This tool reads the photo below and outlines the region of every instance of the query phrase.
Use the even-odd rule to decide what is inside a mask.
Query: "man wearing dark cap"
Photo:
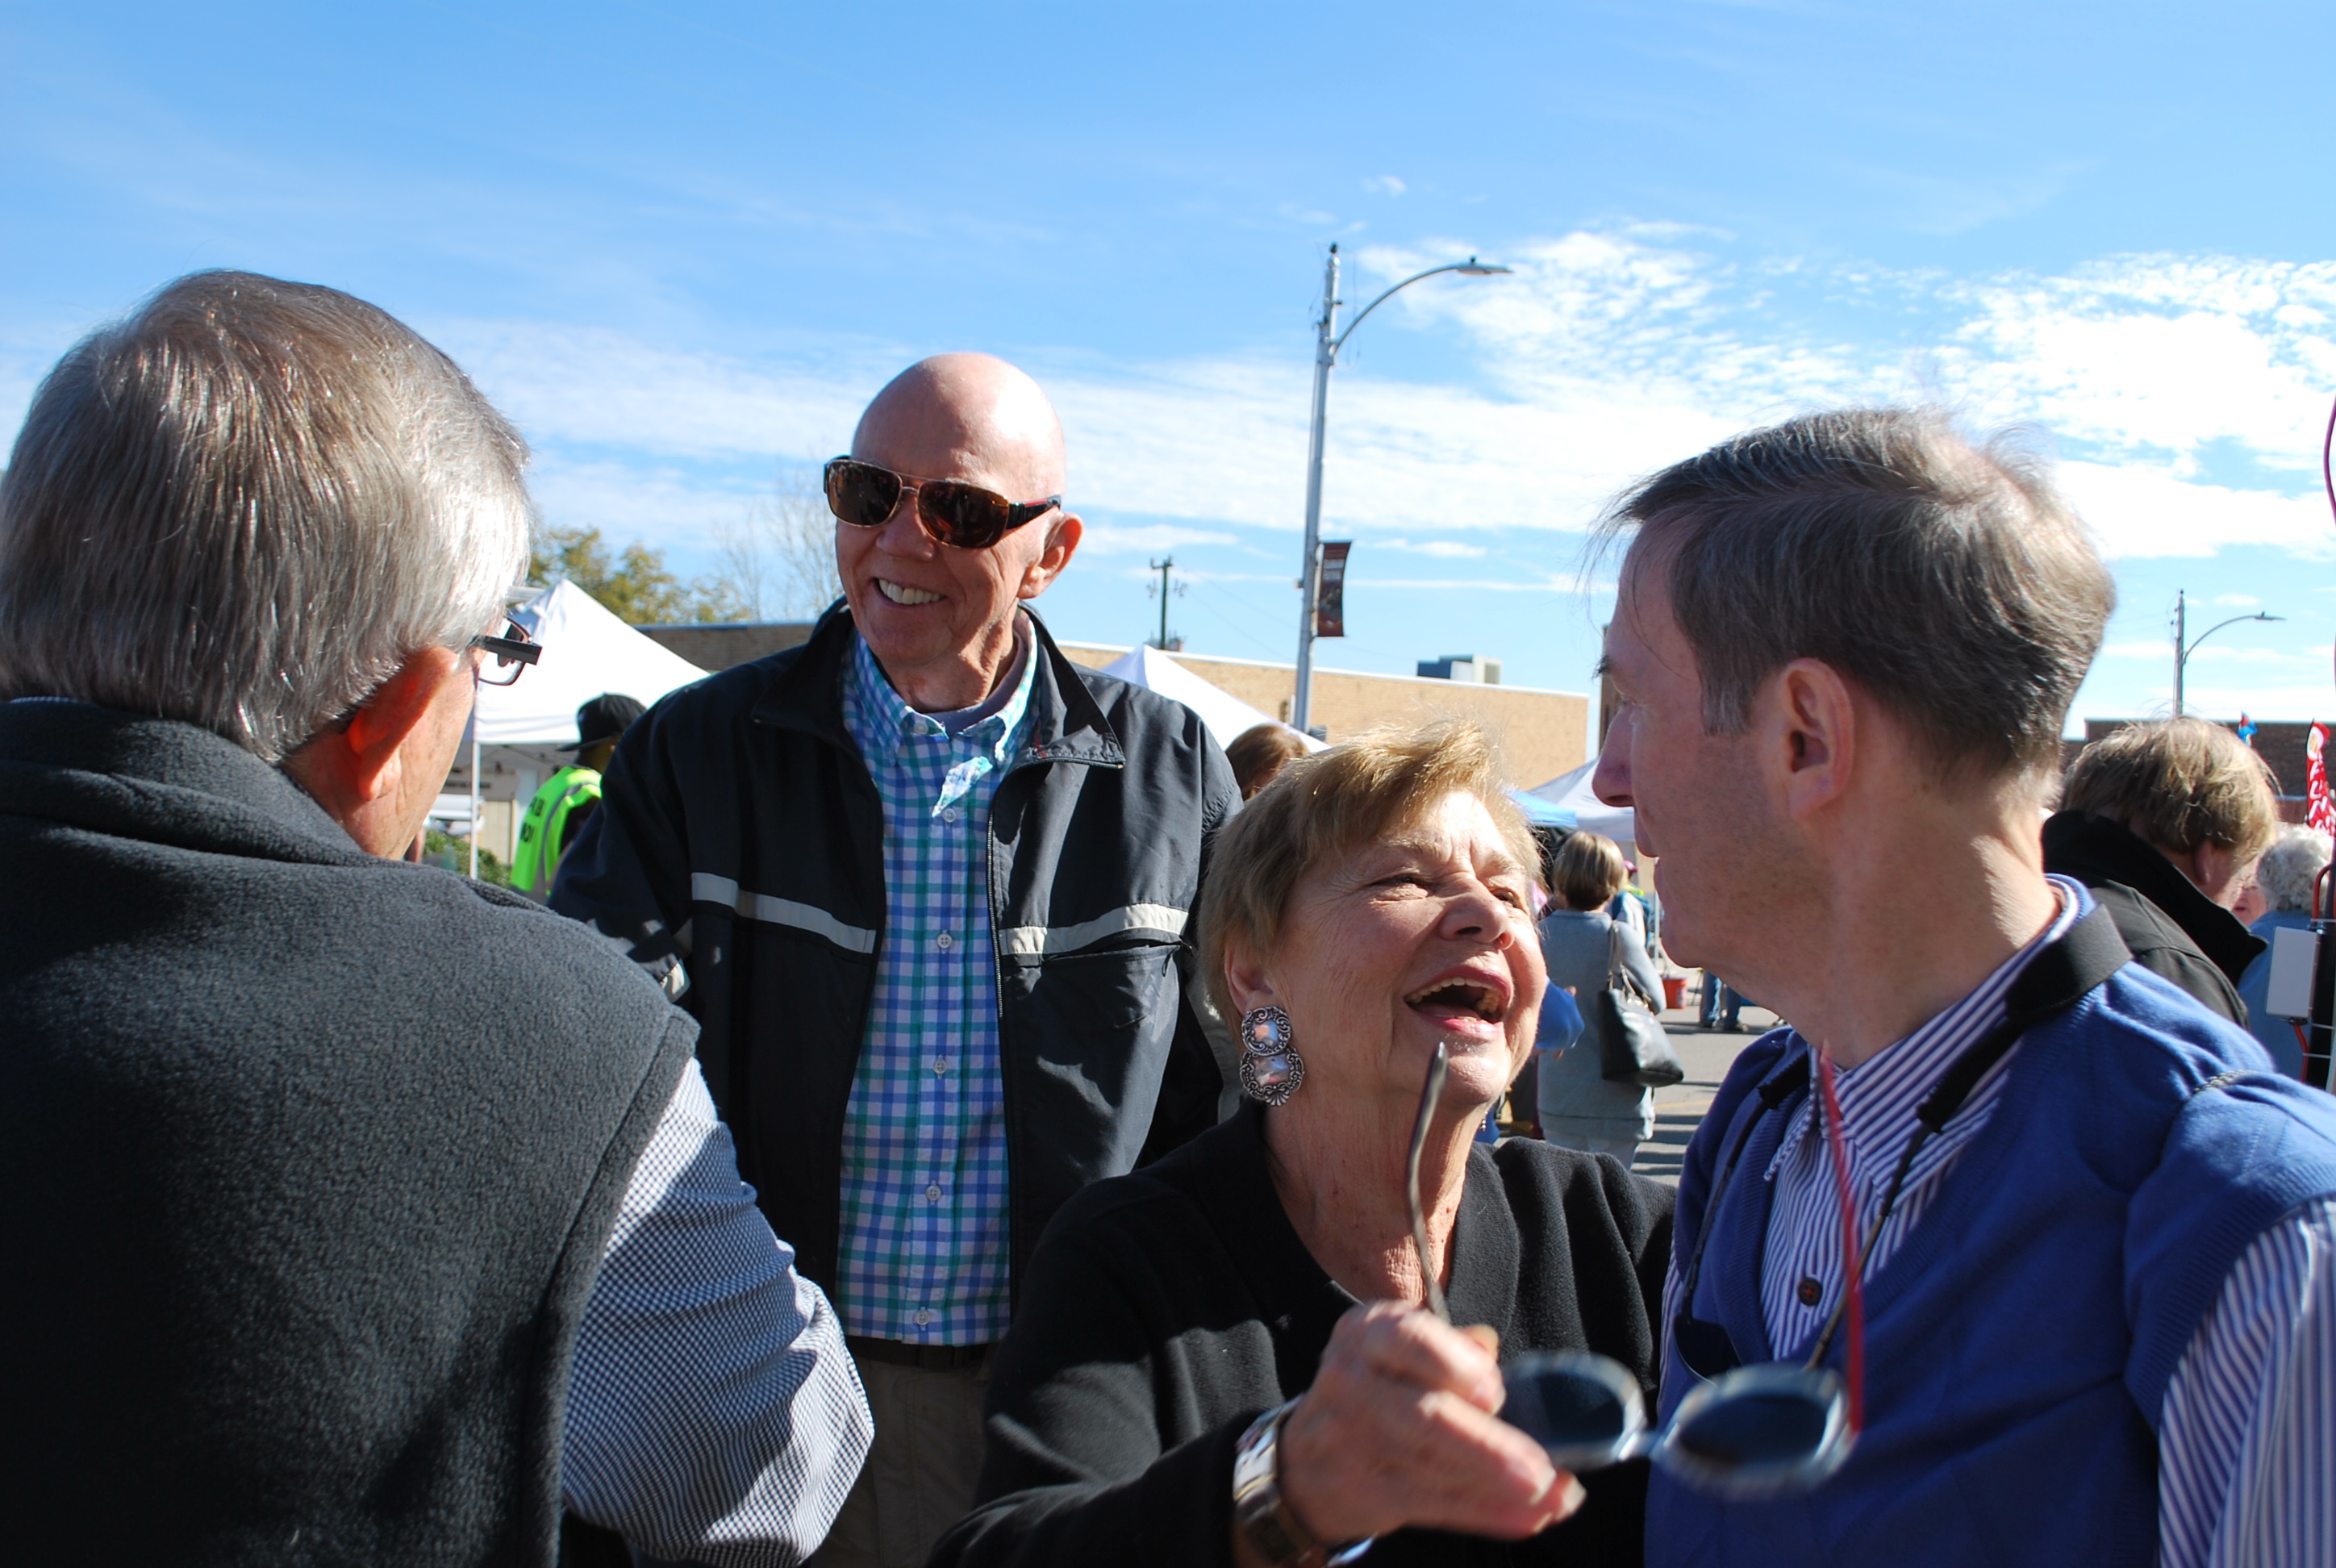
[[[522,891],[548,895],[561,856],[601,801],[601,777],[625,729],[646,711],[642,703],[627,694],[608,693],[589,700],[578,709],[579,740],[556,748],[577,755],[575,763],[554,773],[532,797],[521,826],[512,872],[513,885]]]

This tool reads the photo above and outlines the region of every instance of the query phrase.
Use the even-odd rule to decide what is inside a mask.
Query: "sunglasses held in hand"
[[[852,526],[872,530],[883,527],[894,514],[905,492],[914,495],[916,518],[927,535],[941,544],[969,550],[989,549],[1005,536],[1060,506],[1060,495],[1019,503],[988,489],[957,481],[912,479],[871,463],[840,456],[825,465],[822,483],[831,510],[841,521]]]
[[[1863,1334],[1862,1262],[1829,1070],[1824,1072],[1827,1127],[1844,1213],[1848,1288],[1806,1363],[1739,1366],[1698,1383],[1660,1432],[1650,1427],[1640,1383],[1627,1368],[1609,1357],[1580,1351],[1529,1354],[1504,1369],[1506,1397],[1500,1417],[1540,1443],[1558,1467],[1580,1474],[1644,1456],[1697,1489],[1739,1498],[1812,1490],[1831,1475],[1848,1456],[1862,1423]],[[1406,1193],[1415,1240],[1424,1264],[1428,1255],[1418,1181],[1420,1157],[1448,1068],[1445,1047],[1439,1042],[1430,1064],[1411,1143]],[[1820,1365],[1845,1309],[1849,1325],[1848,1380]],[[1430,1272],[1425,1292],[1429,1309],[1449,1322],[1444,1294]]]

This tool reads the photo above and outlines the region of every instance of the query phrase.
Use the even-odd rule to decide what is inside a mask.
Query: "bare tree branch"
[[[814,468],[792,464],[782,470],[774,491],[754,500],[741,521],[717,529],[718,578],[748,618],[757,620],[814,619],[842,592],[834,559],[834,520],[828,508]]]

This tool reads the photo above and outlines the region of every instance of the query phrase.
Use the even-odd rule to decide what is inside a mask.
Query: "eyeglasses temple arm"
[[[1445,1043],[1438,1041],[1431,1058],[1410,1143],[1406,1174],[1406,1196],[1413,1237],[1422,1271],[1425,1303],[1441,1321],[1450,1322],[1446,1301],[1436,1269],[1431,1265],[1425,1214],[1420,1193],[1420,1169],[1426,1135],[1449,1068]]]

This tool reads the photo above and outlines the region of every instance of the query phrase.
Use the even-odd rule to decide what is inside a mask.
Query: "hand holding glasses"
[[[1693,1486],[1728,1496],[1751,1497],[1812,1489],[1830,1476],[1848,1456],[1862,1423],[1863,1350],[1862,1262],[1829,1066],[1822,1063],[1829,1140],[1843,1210],[1848,1282],[1843,1300],[1806,1363],[1737,1367],[1702,1382],[1687,1395],[1663,1429],[1650,1430],[1640,1385],[1629,1369],[1609,1357],[1581,1351],[1527,1354],[1504,1371],[1507,1397],[1499,1416],[1539,1442],[1558,1467],[1580,1474],[1644,1456]],[[1426,1228],[1418,1185],[1420,1157],[1447,1072],[1446,1049],[1439,1043],[1430,1062],[1408,1154],[1406,1195],[1430,1310],[1449,1322],[1444,1294],[1426,1264]],[[1820,1365],[1845,1309],[1850,1326],[1846,1379]],[[1718,1330],[1683,1316],[1673,1335],[1684,1348],[1686,1327]],[[1702,1260],[1700,1237],[1691,1279]]]

